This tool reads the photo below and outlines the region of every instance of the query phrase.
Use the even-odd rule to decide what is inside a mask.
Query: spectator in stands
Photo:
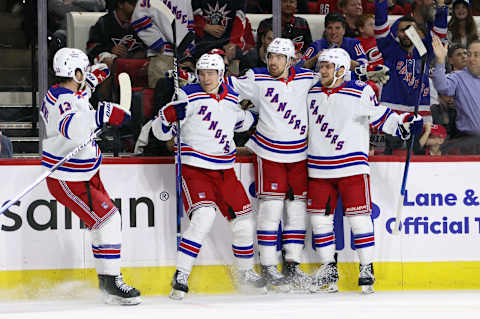
[[[367,64],[367,58],[359,40],[347,37],[345,37],[346,23],[345,19],[339,12],[330,12],[325,18],[324,24],[325,26],[324,38],[313,42],[307,49],[300,63],[303,67],[313,69],[317,61],[318,57],[324,49],[335,47],[343,48],[349,53],[351,60],[351,70],[360,65],[361,64]]]
[[[297,8],[297,0],[281,0],[281,5],[282,13],[281,22],[282,28],[281,33],[281,37],[291,39],[295,46],[297,57],[300,58],[307,48],[312,42],[312,38],[309,26],[307,20],[303,18],[295,16]],[[272,17],[261,21],[257,30],[257,39],[260,39],[267,31],[272,29]]]
[[[398,0],[388,0],[388,14],[391,15],[405,15],[411,13],[411,8],[410,4],[406,1]],[[365,13],[374,14],[375,12],[375,0],[362,0],[362,5],[364,14]]]
[[[11,158],[13,153],[13,147],[11,141],[7,138],[9,137],[4,136],[0,130],[0,158]]]
[[[470,4],[469,0],[455,0],[453,3],[453,10],[452,17],[448,25],[448,40],[452,43],[459,43],[466,47],[469,43],[475,40],[479,39],[477,31],[477,27],[472,15]]]
[[[380,101],[393,110],[399,113],[408,112],[413,112],[418,103],[418,113],[424,118],[425,123],[432,122],[430,107],[429,79],[421,73],[421,69],[422,61],[420,56],[412,43],[405,33],[406,27],[417,27],[416,20],[411,16],[403,16],[394,23],[391,31],[387,20],[388,0],[376,0],[375,31],[377,38],[377,45],[383,57],[385,65],[390,69],[390,80],[383,86]],[[422,32],[423,41],[431,57],[432,52],[431,41],[431,33],[434,27],[437,31],[446,30],[441,35],[446,36],[447,17],[448,9],[443,6],[438,6],[436,14],[434,24],[428,24],[428,31]],[[404,147],[404,143],[398,139],[387,137],[385,153],[391,154],[394,148]],[[427,62],[425,74],[429,74],[429,65]]]
[[[466,66],[468,53],[466,47],[460,44],[454,43],[449,46],[448,53],[448,60],[447,71],[449,72],[453,72],[464,69]]]
[[[87,54],[92,64],[97,63],[105,63],[112,70],[114,59],[118,57],[123,58],[146,58],[146,47],[142,40],[137,36],[130,24],[131,17],[135,7],[137,0],[116,0],[116,8],[100,18],[95,25],[90,28],[89,37],[87,44]],[[111,96],[112,77],[110,77],[97,87],[96,91],[101,94],[100,100],[110,100]]]
[[[378,48],[374,30],[375,28],[375,19],[374,15],[370,14],[363,14],[357,18],[355,25],[359,33],[359,35],[356,39],[360,41],[368,60],[368,65],[376,65],[383,64],[383,58],[381,53]]]
[[[359,35],[358,31],[355,25],[357,18],[363,14],[362,4],[361,0],[338,0],[338,7],[343,13],[345,17],[346,23],[345,36],[353,38],[360,36]]]
[[[443,45],[438,37],[433,38],[433,48],[436,59],[435,71],[431,75],[436,88],[441,95],[453,96],[457,111],[456,126],[460,133],[456,137],[461,138],[462,146],[471,147],[470,151],[465,150],[465,153],[474,153],[478,154],[480,143],[480,108],[478,102],[480,99],[480,40],[475,40],[471,42],[468,48],[467,68],[445,75],[445,63],[448,52],[447,44]]]
[[[262,14],[272,14],[272,0],[247,0],[247,6],[246,11],[247,13]],[[304,14],[308,13],[312,13],[309,8],[311,6],[307,5],[307,0],[297,0],[297,13],[301,13]],[[325,1],[336,2],[339,0],[322,0]],[[317,11],[313,13],[318,13]]]
[[[308,5],[309,7],[309,13],[314,14],[319,14],[326,15],[331,12],[338,11],[339,11],[337,4],[338,0],[320,0],[314,1],[316,0],[312,1],[309,1]]]
[[[447,137],[447,133],[445,127],[439,124],[433,124],[433,125],[425,127],[425,131],[419,141],[420,151],[415,154],[420,155],[442,156],[441,146],[445,141]]]
[[[155,138],[151,130],[151,117],[144,122],[139,136],[136,142],[135,149],[135,154],[141,154],[144,156],[166,156],[173,155],[173,141],[161,141]],[[157,81],[154,93],[152,114],[158,114],[159,109],[172,100],[174,93],[174,88],[173,69],[167,73],[167,77],[161,78]],[[179,82],[179,86],[182,87],[187,84],[193,83],[196,79],[194,74],[195,72],[195,64],[193,58],[189,56],[184,56],[179,62],[179,72],[178,76]]]
[[[263,30],[262,34],[257,37],[257,43],[255,48],[253,48],[245,55],[240,59],[240,74],[243,74],[249,69],[257,67],[266,67],[266,51],[269,44],[273,41],[274,37],[272,29],[267,27],[267,29]]]
[[[194,29],[197,36],[194,56],[198,57],[217,47],[222,49],[226,52],[229,62],[240,57],[244,48],[245,43],[243,38],[246,24],[245,6],[243,1],[229,0],[192,0],[192,7],[194,18]]]

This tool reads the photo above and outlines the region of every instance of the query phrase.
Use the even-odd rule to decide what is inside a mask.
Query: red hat
[[[440,137],[445,139],[447,137],[447,133],[445,127],[439,124],[433,124],[431,128],[430,135],[431,136],[435,136]]]

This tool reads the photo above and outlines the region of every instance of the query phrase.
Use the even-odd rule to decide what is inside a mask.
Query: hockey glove
[[[366,76],[367,74],[367,79],[383,85],[387,83],[389,81],[390,77],[389,73],[389,69],[387,66],[383,65],[377,65],[372,67],[368,66],[367,71]]]
[[[110,71],[107,65],[102,63],[91,66],[90,72],[87,72],[85,81],[87,85],[90,89],[92,93],[94,91],[96,86],[104,81],[110,75]]]
[[[408,140],[413,132],[417,137],[422,131],[423,127],[423,119],[420,115],[416,115],[416,116],[412,113],[407,113],[399,115],[400,117],[398,125],[397,136],[400,136],[404,140]]]
[[[185,118],[186,114],[186,108],[187,102],[186,100],[183,100],[179,101],[174,101],[169,103],[162,108],[159,113],[159,116],[164,123],[167,124],[182,120]]]
[[[366,82],[369,80],[381,84],[387,83],[390,78],[389,73],[389,68],[384,65],[370,65],[362,64],[355,68],[355,73],[360,80]]]
[[[103,124],[108,124],[112,126],[121,126],[130,119],[131,115],[129,111],[125,109],[120,105],[115,103],[109,102],[99,102],[98,107],[96,113],[96,123],[99,128],[103,126]]]
[[[355,68],[355,73],[360,81],[367,82],[368,78],[367,77],[367,65],[365,64],[361,64]]]

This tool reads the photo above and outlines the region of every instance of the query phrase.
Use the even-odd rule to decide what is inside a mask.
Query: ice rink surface
[[[109,319],[143,319],[147,318],[166,319],[188,318],[195,319],[225,319],[240,318],[244,319],[263,318],[306,318],[330,319],[334,318],[357,319],[362,318],[377,319],[447,318],[451,319],[480,318],[480,291],[423,291],[379,292],[366,296],[356,292],[343,292],[332,294],[273,294],[256,296],[238,295],[188,295],[184,301],[173,301],[164,296],[148,296],[143,298],[144,302],[138,306],[115,306],[102,304],[98,291],[91,292],[76,299],[62,297],[56,300],[52,298],[32,301],[0,301],[0,318],[22,318],[71,319],[75,318],[90,319],[96,318]]]

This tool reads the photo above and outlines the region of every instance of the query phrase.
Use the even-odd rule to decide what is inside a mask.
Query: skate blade
[[[178,290],[172,289],[169,295],[169,298],[175,300],[183,300],[186,294],[185,292]]]
[[[313,293],[334,293],[338,292],[338,284],[336,283],[329,283],[331,284],[323,285],[319,286],[319,285],[312,284],[312,285],[310,288],[310,292]]]
[[[291,288],[289,284],[283,285],[277,285],[267,284],[267,288],[268,292],[281,293],[289,293],[291,290]]]
[[[142,301],[141,297],[122,298],[122,297],[111,295],[105,295],[104,299],[106,304],[114,305],[118,305],[131,306],[140,304]]]
[[[238,293],[243,294],[249,295],[252,294],[263,295],[268,293],[267,287],[266,286],[262,287],[243,286],[237,286],[236,289]]]
[[[363,285],[365,286],[361,286],[362,292],[364,294],[371,294],[375,292],[373,286],[374,285]]]

